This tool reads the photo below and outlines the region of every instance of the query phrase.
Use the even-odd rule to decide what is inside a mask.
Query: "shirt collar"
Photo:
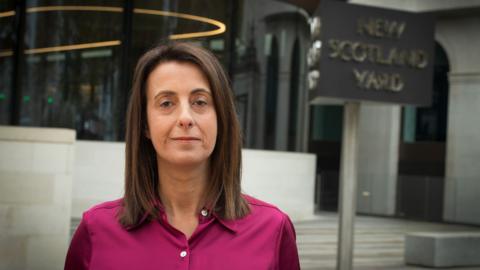
[[[213,213],[212,216],[219,221],[219,223],[229,230],[234,233],[237,233],[238,230],[236,221],[234,220],[230,220],[224,219],[220,217],[215,213]]]
[[[125,228],[128,232],[129,231],[133,230],[139,227],[149,219],[151,213],[145,212],[142,217],[138,223],[133,225],[128,226]],[[161,200],[155,199],[152,204],[153,206],[152,212],[153,211],[157,211],[159,214],[159,218],[163,214],[164,210],[163,206],[160,201]]]
[[[138,223],[136,224],[125,227],[126,230],[129,231],[133,230],[139,227],[144,223],[145,223],[150,216],[148,213],[144,213],[142,217]]]
[[[212,214],[212,209],[205,208],[212,217],[219,221],[220,224],[224,227],[230,231],[236,234],[238,230],[236,221],[234,220],[229,220],[221,218],[214,210]],[[144,213],[144,214],[138,223],[134,225],[126,227],[126,230],[129,231],[139,227],[144,223],[145,223],[150,216],[148,213]],[[164,209],[163,204],[159,201],[161,200],[154,200],[153,204],[155,208],[154,209],[159,212],[158,218],[161,218],[164,213]]]

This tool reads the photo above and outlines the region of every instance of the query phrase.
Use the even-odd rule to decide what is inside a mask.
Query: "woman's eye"
[[[196,100],[195,102],[194,100],[194,105],[202,106],[206,106],[208,103],[204,100]]]
[[[171,107],[173,104],[173,102],[169,101],[164,101],[160,103],[160,107],[165,108]]]

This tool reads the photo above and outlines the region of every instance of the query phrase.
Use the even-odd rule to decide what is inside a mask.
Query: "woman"
[[[288,217],[277,208],[259,200],[241,194],[240,178],[241,158],[241,142],[239,126],[227,77],[220,64],[211,53],[199,47],[184,43],[175,43],[154,48],[141,57],[136,67],[132,92],[127,115],[125,193],[122,199],[97,205],[84,213],[83,218],[72,240],[66,259],[65,269],[290,269],[300,269],[293,226]]]

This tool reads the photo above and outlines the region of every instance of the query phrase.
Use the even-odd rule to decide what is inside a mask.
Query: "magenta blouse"
[[[169,224],[165,213],[161,210],[161,219],[149,222],[144,222],[138,226],[128,229],[123,228],[118,222],[115,216],[121,205],[121,200],[103,203],[92,208],[83,214],[83,218],[72,239],[65,263],[65,269],[70,270],[105,270],[109,269],[122,270],[140,269],[145,270],[171,269],[212,270],[222,269],[237,270],[279,270],[300,270],[294,228],[288,216],[282,212],[276,207],[251,197],[245,196],[250,205],[251,213],[242,219],[234,220],[224,220],[204,210],[199,214],[199,224],[195,231],[188,240],[182,232],[177,230]]]

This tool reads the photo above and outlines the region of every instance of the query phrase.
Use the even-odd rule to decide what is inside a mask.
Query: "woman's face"
[[[206,164],[215,146],[217,134],[217,118],[212,95],[207,78],[197,66],[191,63],[170,61],[160,64],[150,74],[147,80],[147,115],[148,129],[145,134],[151,140],[156,151],[159,165],[182,165],[189,166]]]

